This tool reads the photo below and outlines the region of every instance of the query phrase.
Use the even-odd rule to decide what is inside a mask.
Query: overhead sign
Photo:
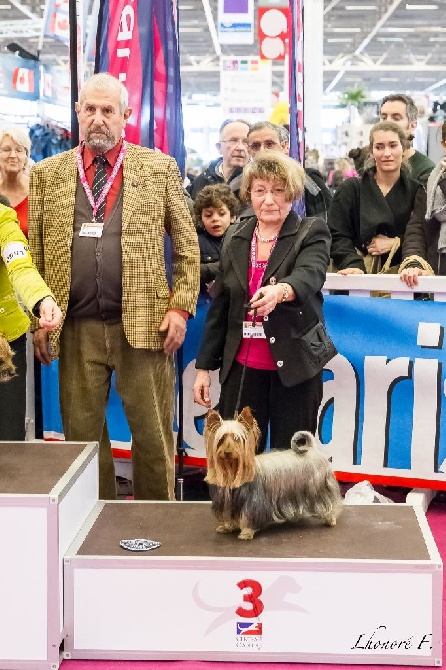
[[[269,115],[271,104],[272,76],[271,62],[255,57],[221,57],[221,78],[220,82],[221,104],[224,116],[244,118],[248,121],[265,120]]]
[[[288,50],[291,16],[289,7],[258,7],[258,36],[260,53],[260,57],[264,59],[279,60],[284,60]]]
[[[219,0],[218,5],[218,37],[220,44],[242,45],[249,45],[254,43],[254,0]]]

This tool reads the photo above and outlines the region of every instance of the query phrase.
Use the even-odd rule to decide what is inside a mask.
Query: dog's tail
[[[308,431],[297,431],[293,436],[291,440],[291,448],[295,453],[304,455],[310,449],[314,447],[316,443],[314,436]]]

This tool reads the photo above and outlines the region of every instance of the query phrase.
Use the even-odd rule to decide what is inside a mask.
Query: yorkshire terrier
[[[14,354],[9,344],[4,335],[0,334],[0,382],[6,382],[16,375],[16,369],[12,359]]]
[[[318,518],[328,526],[334,526],[342,510],[343,501],[338,483],[335,478],[328,459],[318,448],[315,437],[305,430],[295,433],[291,441],[291,448],[254,455],[261,433],[249,407],[245,407],[235,420],[223,420],[216,410],[210,410],[206,418],[204,436],[207,459],[207,473],[206,480],[210,485],[213,513],[221,523],[215,530],[221,533],[229,533],[240,529],[238,539],[251,540],[256,532],[272,524],[312,517]]]

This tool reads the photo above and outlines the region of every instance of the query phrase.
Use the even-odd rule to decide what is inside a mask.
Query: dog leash
[[[239,389],[235,409],[234,414],[234,418],[237,418],[239,412],[240,406],[241,396],[244,383],[245,376],[249,354],[252,338],[253,340],[254,330],[249,337],[247,349],[245,359],[243,366]],[[253,315],[252,328],[254,328],[256,323],[257,315],[257,308],[254,308]],[[259,293],[258,300],[264,297],[264,293]],[[250,306],[249,302],[245,307],[248,309]]]

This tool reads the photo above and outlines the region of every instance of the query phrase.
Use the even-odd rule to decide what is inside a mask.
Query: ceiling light
[[[357,4],[359,5],[345,5],[345,10],[355,11],[370,10],[376,10],[376,6],[374,5],[361,5]]]
[[[380,80],[378,81],[383,81],[390,82],[399,81],[399,79],[398,78],[390,77],[382,77],[378,79]]]
[[[13,7],[9,4],[0,4],[0,9],[10,9]]]
[[[430,37],[429,40],[431,42],[444,42],[446,41],[446,37]]]
[[[426,88],[426,91],[431,91],[446,84],[446,79],[442,79],[442,80]]]
[[[408,33],[415,32],[415,28],[411,27],[390,27],[388,28],[384,28],[383,27],[382,32],[403,33]]]
[[[406,10],[434,10],[439,8],[437,4],[410,4],[406,3]]]
[[[339,43],[352,42],[353,40],[353,38],[349,37],[340,37],[338,38],[328,38],[326,41],[329,43]]]
[[[354,33],[361,32],[361,28],[357,27],[343,27],[345,28],[333,27],[330,32],[335,32],[342,33],[340,32],[350,33]]]
[[[182,27],[180,24],[179,32],[182,33],[198,33],[203,32],[203,28],[201,27]]]
[[[180,10],[193,10],[195,7],[192,5],[179,5],[178,8]]]
[[[385,42],[401,42],[405,40],[401,37],[381,37],[376,39],[378,40],[376,41]]]

